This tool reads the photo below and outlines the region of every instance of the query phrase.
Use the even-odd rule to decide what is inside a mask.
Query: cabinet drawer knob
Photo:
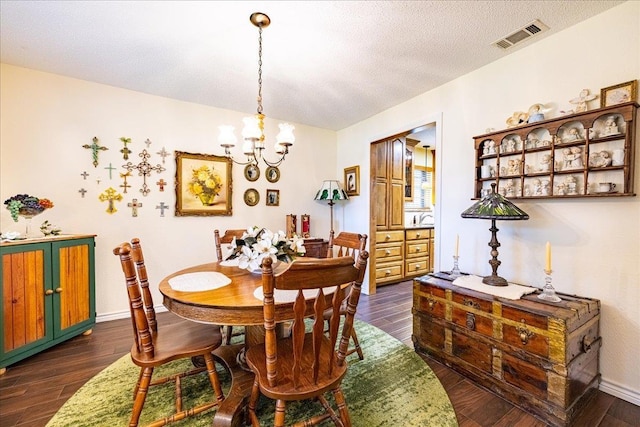
[[[385,240],[387,240],[391,239],[391,235],[387,234],[385,238]]]
[[[55,292],[53,290],[49,289],[48,288],[45,292],[45,295],[51,295]]]
[[[389,276],[391,274],[391,270],[386,270],[385,275]]]
[[[57,293],[60,293],[64,290],[60,287],[59,287],[55,289],[56,294]]]
[[[420,247],[417,247],[415,250],[416,254],[418,252],[420,252]]]
[[[387,249],[385,252],[386,255],[390,255],[391,253],[391,251]]]
[[[420,238],[420,233],[416,233],[416,238]]]

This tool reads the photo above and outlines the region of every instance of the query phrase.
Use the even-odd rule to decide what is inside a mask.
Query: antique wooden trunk
[[[518,300],[510,300],[456,286],[450,281],[428,275],[414,279],[413,306],[413,340],[416,351],[431,356],[547,423],[556,426],[568,426],[595,393],[599,383],[599,350],[601,343],[599,332],[600,304],[598,300],[560,294],[562,301],[557,303],[546,302],[537,298],[536,294],[528,295]]]

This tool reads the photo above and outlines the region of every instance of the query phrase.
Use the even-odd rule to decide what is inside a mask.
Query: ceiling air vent
[[[493,43],[493,45],[503,49],[506,49],[531,37],[537,34],[549,29],[550,28],[538,20],[535,20],[522,28],[511,34]]]

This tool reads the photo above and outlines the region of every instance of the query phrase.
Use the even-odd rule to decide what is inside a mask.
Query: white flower
[[[248,228],[240,239],[234,238],[230,244],[231,254],[227,259],[238,258],[238,267],[252,271],[260,270],[262,261],[268,256],[275,262],[279,260],[286,262],[290,262],[294,257],[305,253],[304,242],[301,237],[295,236],[291,239],[287,239],[286,235],[283,231],[273,232],[268,229],[255,226]]]

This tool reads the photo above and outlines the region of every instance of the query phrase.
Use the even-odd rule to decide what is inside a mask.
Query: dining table
[[[262,276],[261,271],[252,272],[238,267],[237,261],[232,260],[198,265],[186,268],[169,275],[160,282],[159,289],[163,297],[163,305],[171,312],[181,317],[192,321],[245,328],[244,342],[239,344],[223,345],[214,351],[214,356],[231,374],[231,387],[214,415],[213,426],[244,426],[244,412],[253,383],[254,376],[243,363],[242,356],[246,348],[264,342],[264,321],[262,291]],[[285,322],[293,319],[293,303],[297,291],[276,290],[274,292],[276,315],[279,323],[277,333],[283,336]],[[313,306],[316,294],[305,291],[306,306],[305,313],[308,317],[313,315]],[[275,265],[274,272],[285,269],[287,264],[280,262]],[[324,296],[328,305],[333,293],[328,293]]]

